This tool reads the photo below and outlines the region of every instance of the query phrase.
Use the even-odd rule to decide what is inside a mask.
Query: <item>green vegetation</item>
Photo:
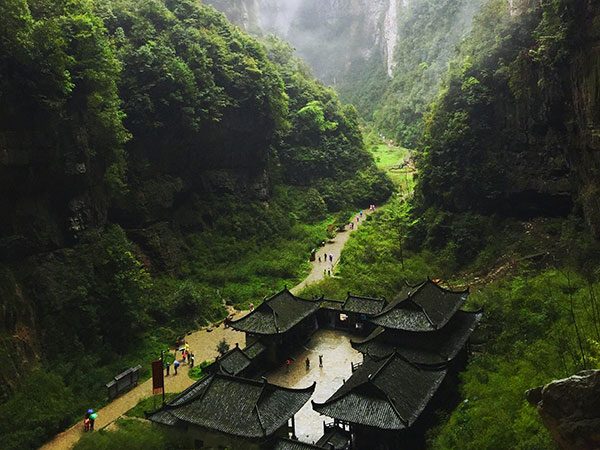
[[[541,5],[529,4],[518,5],[519,13],[510,15],[507,3],[501,0],[488,1],[474,21],[473,31],[461,44],[459,53],[451,63],[440,93],[425,117],[418,193],[424,207],[432,206],[450,212],[476,211],[484,214],[499,213],[520,216],[568,214],[572,206],[571,196],[565,193],[575,190],[566,179],[573,163],[584,151],[588,137],[574,138],[578,134],[586,135],[585,127],[570,131],[565,128],[564,123],[588,123],[587,113],[578,110],[579,95],[589,98],[590,92],[574,94],[569,86],[584,73],[596,70],[594,61],[584,62],[588,42],[593,42],[597,32],[583,2],[548,1]],[[597,172],[596,165],[576,168],[580,185],[593,190],[592,174]],[[596,217],[597,205],[582,193],[580,201],[588,217]],[[539,184],[532,187],[532,178]]]
[[[198,380],[205,377],[207,374],[204,370],[206,367],[213,363],[212,361],[203,361],[202,363],[198,364],[195,365],[188,373],[189,377],[195,380]]]
[[[9,422],[2,439],[15,448],[32,448],[81,418],[85,410],[106,404],[104,384],[126,368],[142,363],[142,379],[149,376],[148,366],[179,334],[225,317],[224,303],[244,305],[300,280],[307,270],[310,250],[326,237],[326,228],[338,212],[386,199],[394,189],[392,182],[377,168],[363,144],[355,108],[341,105],[335,92],[316,81],[288,45],[270,37],[261,44],[228,23],[224,16],[196,0],[86,1],[11,0],[0,5],[0,145],[2,149],[2,191],[0,223],[0,303],[3,313],[0,360],[10,384],[2,383],[0,414],[21,419]],[[63,394],[64,404],[45,411],[35,405],[24,417],[20,387],[34,382]]]
[[[438,93],[439,81],[454,53],[454,47],[463,39],[470,29],[473,15],[484,1],[480,0],[442,0],[436,1],[419,0],[410,2],[410,6],[400,9],[398,21],[399,36],[394,57],[396,64],[392,80],[378,88],[384,92],[373,117],[376,127],[388,137],[401,145],[412,149],[417,148],[423,131],[422,117]]]
[[[75,450],[113,450],[122,449],[145,450],[149,449],[154,450],[181,450],[189,448],[189,443],[182,438],[181,434],[174,430],[169,430],[135,419],[121,419],[116,422],[117,429],[109,431],[105,430],[96,431],[83,436],[74,447]]]
[[[562,266],[540,270],[525,266],[520,266],[516,275],[487,286],[472,299],[472,306],[484,306],[486,313],[484,331],[488,339],[482,353],[474,357],[463,376],[462,395],[465,399],[440,428],[432,432],[433,449],[452,449],[458,446],[465,449],[488,448],[502,448],[502,442],[513,442],[516,449],[545,449],[553,446],[551,437],[540,421],[536,410],[524,400],[524,391],[559,378],[567,377],[583,369],[598,368],[598,327],[600,323],[596,298],[600,284],[597,271],[590,280],[574,267]]]
[[[30,447],[35,447],[40,444],[51,435],[48,430],[60,429],[66,427],[70,422],[71,405],[76,399],[72,392],[66,387],[61,377],[54,373],[38,369],[32,371],[27,375],[22,390],[17,393],[7,402],[0,405],[0,433],[4,436],[12,438],[2,442],[2,449],[15,450]],[[26,429],[22,424],[27,423]]]
[[[599,367],[600,309],[598,294],[600,287],[600,245],[588,235],[579,219],[538,219],[523,223],[513,219],[474,217],[467,223],[448,221],[444,225],[446,236],[437,243],[430,241],[425,248],[413,246],[424,228],[441,227],[426,216],[417,221],[412,219],[413,213],[405,203],[394,201],[377,211],[352,237],[342,253],[338,277],[328,279],[305,290],[302,295],[323,294],[330,298],[344,298],[347,291],[390,299],[400,291],[405,281],[416,283],[428,276],[441,279],[447,287],[462,287],[473,284],[467,309],[484,308],[484,319],[474,338],[476,352],[462,376],[461,391],[463,402],[453,411],[455,405],[448,405],[448,411],[440,413],[438,426],[429,432],[430,446],[437,449],[473,448],[504,448],[507,442],[514,442],[516,448],[543,449],[552,447],[551,438],[539,419],[535,409],[526,403],[524,396],[526,390],[572,374],[582,369]],[[472,248],[463,242],[470,237],[476,252],[469,257],[460,254]]]
[[[134,407],[127,411],[125,415],[129,417],[133,417],[143,419],[147,418],[144,413],[154,411],[162,406],[163,396],[162,394],[157,394],[142,400]],[[178,393],[165,393],[165,402],[168,402],[180,394]]]

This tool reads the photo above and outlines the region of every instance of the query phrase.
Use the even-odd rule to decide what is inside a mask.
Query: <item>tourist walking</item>
[[[286,361],[286,372],[289,373],[290,361],[288,358]]]
[[[310,368],[310,361],[308,357],[307,356],[305,364],[306,366],[306,370],[309,370]]]
[[[168,362],[166,362],[166,376],[169,376],[170,370],[170,363]]]
[[[194,358],[194,355],[193,353],[191,354],[190,367],[192,367],[193,369],[195,360]]]
[[[179,361],[175,360],[173,364],[174,370],[174,375],[177,375],[179,365],[180,365]]]
[[[94,413],[94,410],[92,409],[88,409],[85,416],[84,423],[84,430],[85,432],[90,431],[90,415]]]
[[[330,262],[334,261],[333,260],[333,255],[331,252],[329,255]]]
[[[323,365],[323,355],[319,355],[319,367],[321,367],[322,369]]]
[[[94,412],[95,413],[90,414],[89,421],[90,426],[89,427],[90,431],[94,431],[94,426],[96,418],[97,420],[98,414]]]
[[[328,270],[327,273],[328,271],[328,276],[331,276],[331,271],[329,268]]]

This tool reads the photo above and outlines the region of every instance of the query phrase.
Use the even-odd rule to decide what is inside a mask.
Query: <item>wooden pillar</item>
[[[292,439],[297,440],[297,437],[295,433],[295,417],[293,414],[291,418],[292,422]]]

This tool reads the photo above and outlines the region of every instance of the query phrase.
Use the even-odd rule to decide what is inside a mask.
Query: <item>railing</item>
[[[356,363],[352,363],[351,361],[351,366],[352,372],[355,372],[358,368],[362,366],[363,363],[362,362]]]

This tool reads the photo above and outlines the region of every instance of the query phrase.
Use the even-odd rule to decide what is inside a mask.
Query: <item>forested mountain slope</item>
[[[309,63],[317,77],[327,84],[334,85],[344,102],[353,103],[366,121],[372,120],[374,111],[376,124],[385,134],[404,145],[415,147],[419,134],[419,122],[428,105],[435,97],[441,76],[454,53],[454,46],[470,32],[473,15],[479,10],[482,0],[353,0],[349,2],[305,0],[282,1],[264,0],[208,0],[217,10],[225,12],[231,21],[256,34],[273,33],[286,39],[296,48],[299,55]]]
[[[376,167],[364,147],[354,107],[341,105],[335,93],[316,81],[286,45],[274,39],[261,44],[228,23],[224,16],[195,0],[91,1],[10,0],[0,3],[0,314],[0,364],[3,368],[0,413],[0,432],[13,449],[34,446],[69,423],[92,400],[104,396],[103,384],[133,360],[154,358],[159,339],[171,339],[173,333],[222,316],[221,298],[239,302],[297,276],[310,248],[323,237],[303,226],[357,203],[381,201],[392,193],[392,184]],[[259,251],[283,243],[297,245],[280,254],[268,271],[260,266]],[[23,394],[13,395],[24,379],[30,391],[34,386],[47,392],[22,409]]]
[[[514,2],[495,0],[488,3],[476,20],[474,30],[461,47],[459,56],[452,63],[439,96],[424,120],[425,134],[422,146],[421,177],[418,190],[423,207],[434,206],[450,212],[472,211],[487,214],[495,212],[523,217],[568,214],[574,206],[584,214],[592,232],[598,235],[600,207],[598,200],[598,100],[599,5],[588,1]]]

